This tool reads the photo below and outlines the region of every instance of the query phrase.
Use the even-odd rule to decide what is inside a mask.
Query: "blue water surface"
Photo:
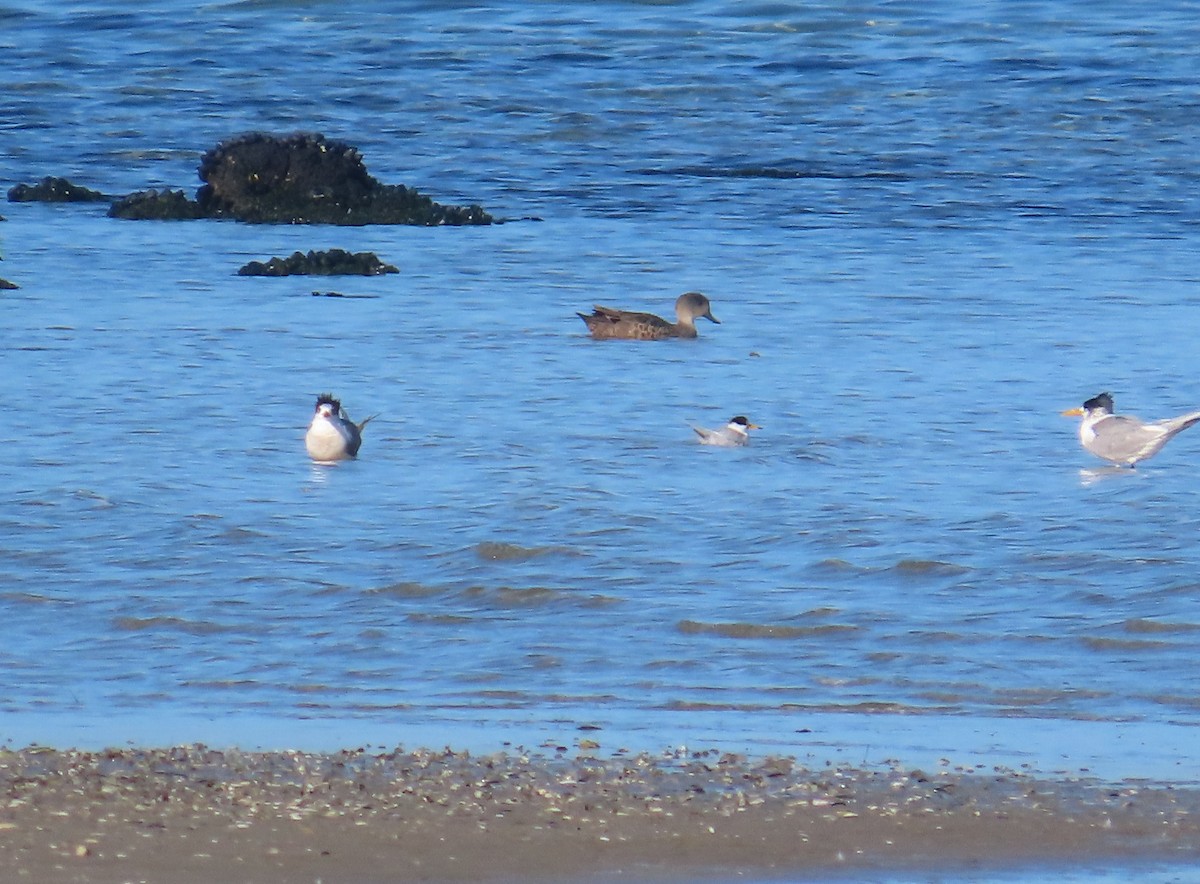
[[[413,186],[444,204],[479,204],[508,223],[469,228],[287,226],[113,221],[102,204],[3,203],[0,274],[21,288],[0,294],[0,358],[8,401],[0,431],[0,703],[7,740],[80,743],[174,737],[274,745],[587,732],[591,738],[653,747],[713,739],[766,749],[889,757],[888,733],[904,733],[896,753],[1023,758],[1028,765],[1195,782],[1200,650],[1200,436],[1183,435],[1137,471],[1110,472],[1083,452],[1064,410],[1108,389],[1121,409],[1159,418],[1200,407],[1195,341],[1200,269],[1200,27],[1189,4],[1013,4],[425,3],[241,2],[194,5],[164,0],[129,8],[102,3],[0,4],[0,179],[5,187],[55,174],[112,195],[153,187],[195,191],[200,154],[242,131],[314,131],[357,146],[376,179]],[[574,313],[599,302],[668,314],[676,295],[702,289],[719,319],[691,342],[592,342]],[[377,278],[239,278],[242,263],[327,247],[374,252],[402,272]],[[316,393],[331,390],[357,419],[376,414],[356,463],[312,465],[301,441]],[[763,425],[743,451],[699,447],[688,424],[719,425],[737,413]]]

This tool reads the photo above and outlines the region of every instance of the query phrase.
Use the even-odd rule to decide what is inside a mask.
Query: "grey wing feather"
[[[1097,424],[1094,429],[1095,435],[1090,447],[1095,454],[1105,459],[1119,463],[1127,463],[1146,457],[1165,442],[1163,430],[1128,417],[1119,415],[1109,417]]]
[[[1200,410],[1175,418],[1157,422],[1168,431],[1168,438],[1172,437],[1183,430],[1199,422],[1200,422]]]
[[[1153,456],[1175,435],[1200,421],[1200,412],[1194,412],[1184,416],[1144,424],[1135,418],[1118,415],[1107,418],[1096,425],[1094,439],[1089,447],[1098,456],[1119,463],[1133,463]]]

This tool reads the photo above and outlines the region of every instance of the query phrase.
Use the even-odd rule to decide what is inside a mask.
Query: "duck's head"
[[[676,300],[676,314],[681,322],[693,322],[698,318],[706,318],[715,323],[720,324],[719,320],[714,317],[711,312],[711,306],[708,298],[700,292],[686,292]]]

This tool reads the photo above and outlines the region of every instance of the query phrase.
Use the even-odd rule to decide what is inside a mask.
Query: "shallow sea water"
[[[1082,882],[1089,884],[1121,884],[1132,881],[1145,882],[1149,884],[1183,884],[1194,880],[1194,868],[1168,864],[1152,864],[1118,865],[1041,866],[1003,870],[985,869],[959,869],[943,872],[928,869],[910,874],[871,873],[865,877],[861,871],[841,876],[805,878],[806,881],[834,884],[840,881],[858,881],[869,880],[878,884],[936,884],[947,881],[966,882],[973,884],[1075,884]],[[730,882],[748,880],[743,878],[730,878]]]
[[[201,152],[249,129],[318,131],[360,147],[371,174],[450,203],[478,203],[510,223],[471,229],[290,227],[110,221],[101,207],[3,203],[0,274],[22,288],[0,294],[0,363],[9,400],[0,429],[0,707],[6,740],[80,744],[171,737],[264,745],[594,738],[607,747],[714,743],[876,761],[937,756],[1195,783],[1200,660],[1200,434],[1182,436],[1134,473],[1095,469],[1060,410],[1111,389],[1120,409],[1155,418],[1200,407],[1195,340],[1199,271],[1197,24],[1182,3],[1129,15],[1117,4],[892,6],[680,3],[525,4],[509,11],[465,4],[158,3],[120,12],[103,4],[0,4],[0,178],[5,188],[52,173],[113,194],[163,185],[193,191]],[[648,344],[590,342],[574,313],[596,302],[663,312],[686,289],[708,292],[721,325],[703,323],[699,340]],[[402,273],[378,278],[240,278],[248,261],[324,247],[374,251]],[[374,414],[359,461],[327,467],[308,462],[301,439],[316,393],[331,389],[356,419]],[[697,446],[688,424],[717,425],[740,412],[764,426],[744,451]]]

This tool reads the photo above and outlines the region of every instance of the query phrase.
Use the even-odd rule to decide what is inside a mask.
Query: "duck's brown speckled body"
[[[678,298],[675,305],[677,321],[673,323],[653,314],[628,311],[595,305],[593,314],[578,314],[587,326],[593,338],[600,339],[650,340],[662,340],[672,338],[694,338],[698,336],[695,320],[702,317],[719,324],[719,320],[712,315],[708,298],[699,292],[688,292]]]

